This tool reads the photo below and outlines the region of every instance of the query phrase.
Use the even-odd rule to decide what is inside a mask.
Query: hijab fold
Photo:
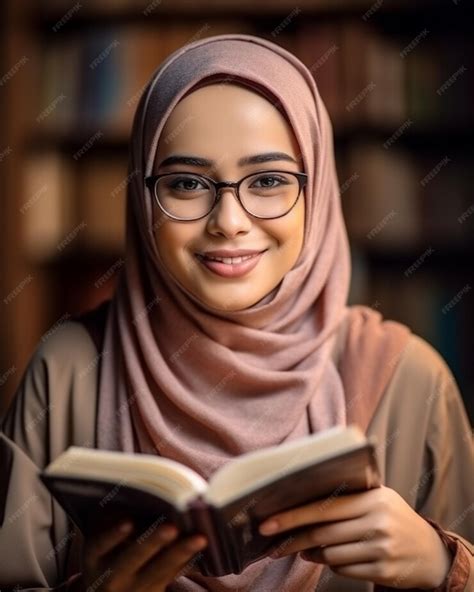
[[[334,426],[355,422],[365,431],[411,333],[407,327],[392,321],[384,321],[380,313],[364,306],[347,306],[351,270],[349,244],[341,210],[330,120],[310,71],[296,56],[266,39],[246,34],[223,34],[192,42],[170,54],[154,73],[139,102],[133,124],[129,159],[130,181],[127,191],[126,258],[107,317],[99,389],[97,440],[99,448],[164,455],[191,467],[207,480],[221,466],[241,453],[292,440]],[[308,182],[304,192],[305,210],[304,242],[298,260],[276,287],[259,302],[243,310],[214,309],[202,302],[175,279],[164,265],[155,246],[152,198],[142,179],[152,173],[157,144],[165,122],[179,100],[199,86],[219,79],[221,84],[238,82],[264,94],[271,104],[283,110],[297,138]],[[297,554],[277,559],[267,557],[248,566],[241,574],[230,574],[216,578],[205,577],[192,565],[170,585],[170,591],[225,591],[314,590],[323,566],[304,560]],[[338,333],[344,325],[345,337],[338,364],[331,357]]]

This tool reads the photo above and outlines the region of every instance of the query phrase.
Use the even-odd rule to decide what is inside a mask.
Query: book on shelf
[[[281,444],[244,453],[217,469],[207,482],[198,472],[172,459],[150,454],[129,453],[72,446],[51,462],[40,474],[41,480],[77,526],[85,534],[93,532],[104,515],[111,521],[132,517],[137,527],[135,534],[149,531],[163,522],[175,523],[183,535],[202,533],[207,537],[208,545],[197,557],[196,565],[202,574],[212,576],[241,573],[248,565],[270,554],[292,531],[269,536],[260,535],[258,525],[271,515],[317,500],[369,489],[382,485],[375,452],[376,442],[374,436],[368,437],[354,424],[346,426],[335,426],[323,431]]]
[[[125,242],[125,220],[126,196],[129,185],[135,175],[129,173],[126,160],[116,158],[94,158],[81,168],[81,172],[77,175],[78,215],[78,223],[82,221],[85,225],[83,232],[83,242],[88,248],[106,253],[122,252]]]
[[[471,184],[471,174],[472,164],[466,155],[448,150],[420,158],[420,170],[419,197],[423,227],[423,240],[427,245],[460,249],[474,243],[473,220],[472,213],[474,209]]]
[[[344,101],[340,124],[352,126],[361,122],[377,126],[397,126],[405,119],[406,105],[404,90],[404,71],[395,41],[382,35],[372,26],[364,23],[350,22],[344,25],[339,58],[343,82],[341,96]]]
[[[69,231],[73,228],[75,219],[75,212],[73,192],[74,180],[74,173],[68,158],[53,150],[47,150],[40,152],[35,152],[29,155],[26,161],[23,179],[23,201],[19,210],[21,214],[21,234],[23,247],[28,258],[37,261],[56,256],[61,248],[62,242]]]
[[[337,23],[325,23],[317,26],[307,21],[300,25],[295,35],[294,52],[309,69],[315,80],[318,90],[333,121],[340,122],[345,114],[341,89],[343,84],[341,63],[338,54],[341,45],[342,27]]]
[[[406,152],[393,147],[387,150],[380,144],[371,141],[354,144],[347,153],[346,170],[347,179],[354,179],[349,188],[342,196],[342,204],[349,233],[352,239],[362,244],[368,249],[404,249],[415,246],[419,241],[422,225],[418,195],[419,178],[415,160]]]

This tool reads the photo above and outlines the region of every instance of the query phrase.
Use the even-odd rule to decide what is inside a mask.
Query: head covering
[[[245,452],[281,443],[336,425],[356,421],[365,431],[408,337],[409,329],[392,321],[383,321],[380,313],[363,306],[347,307],[351,268],[348,240],[342,214],[334,158],[331,123],[309,69],[291,53],[264,38],[243,34],[223,34],[192,42],[172,53],[156,70],[143,93],[134,118],[131,141],[126,228],[126,258],[107,317],[99,392],[97,435],[99,448],[159,454],[186,464],[207,479],[219,466]],[[182,286],[164,267],[153,239],[152,198],[143,178],[152,172],[158,140],[166,121],[177,102],[193,89],[216,79],[244,83],[280,106],[291,124],[300,147],[308,182],[305,191],[304,243],[297,262],[274,289],[253,306],[237,311],[212,309]],[[209,579],[193,569],[177,578],[170,589],[179,591],[272,590],[313,590],[323,567],[294,555],[277,559],[265,558],[248,566],[244,572]],[[343,320],[348,326],[339,368],[331,360],[331,352]]]

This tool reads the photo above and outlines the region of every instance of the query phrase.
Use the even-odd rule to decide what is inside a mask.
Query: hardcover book
[[[376,443],[373,437],[369,438],[355,425],[332,427],[326,430],[278,445],[250,451],[230,460],[213,473],[208,482],[194,470],[172,459],[150,454],[130,453],[72,446],[51,462],[39,475],[40,479],[82,532],[87,536],[105,516],[112,522],[127,517],[133,520],[143,534],[163,522],[174,522],[183,535],[201,533],[207,537],[208,544],[196,558],[196,566],[204,576],[214,576],[241,573],[248,565],[268,555],[297,529],[265,537],[258,532],[259,525],[269,516],[320,499],[369,489],[381,485],[375,452]]]

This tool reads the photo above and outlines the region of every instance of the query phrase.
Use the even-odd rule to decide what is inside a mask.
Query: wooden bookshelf
[[[313,73],[333,122],[341,197],[353,251],[353,278],[350,301],[373,305],[385,315],[410,325],[413,331],[428,339],[446,358],[458,380],[473,424],[474,369],[471,360],[474,338],[467,328],[473,325],[473,295],[468,288],[451,308],[445,307],[466,286],[473,286],[474,220],[469,178],[474,118],[469,101],[472,96],[472,46],[465,3],[391,1],[371,4],[361,0],[304,0],[296,6],[287,0],[261,4],[247,0],[178,0],[172,3],[124,0],[65,6],[58,0],[27,8],[8,0],[1,23],[0,60],[4,74],[16,65],[15,72],[0,89],[5,137],[0,151],[11,148],[1,162],[1,189],[8,198],[0,201],[0,213],[8,222],[0,239],[3,254],[0,281],[4,302],[0,317],[5,338],[0,345],[0,413],[5,408],[41,335],[59,319],[95,305],[113,292],[116,270],[123,254],[125,185],[131,121],[143,85],[165,56],[190,40],[226,32],[256,33],[296,53]],[[87,65],[106,47],[111,48],[98,77]]]

